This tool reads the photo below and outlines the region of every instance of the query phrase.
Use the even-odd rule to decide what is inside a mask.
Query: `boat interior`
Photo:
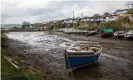
[[[88,43],[87,41],[87,43],[83,42],[75,44],[74,45],[70,47],[66,50],[67,52],[67,54],[71,55],[76,54],[74,55],[78,54],[76,55],[82,54],[80,55],[87,54],[95,54],[101,51],[102,48],[101,45],[92,43]]]

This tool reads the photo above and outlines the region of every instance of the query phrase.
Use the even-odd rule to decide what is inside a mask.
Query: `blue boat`
[[[76,43],[72,45],[74,46],[69,47],[65,52],[65,62],[67,70],[73,70],[80,67],[88,65],[89,63],[98,62],[98,59],[102,51],[102,49],[101,45],[94,42],[91,42],[82,41],[78,42],[76,42]]]

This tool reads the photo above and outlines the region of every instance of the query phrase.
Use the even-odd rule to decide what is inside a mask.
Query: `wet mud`
[[[26,58],[27,63],[31,64],[32,65],[40,70],[44,75],[44,80],[133,80],[133,41],[124,40],[114,39],[103,39],[97,36],[87,36],[89,37],[79,36],[69,35],[62,33],[55,32],[51,33],[47,32],[10,32],[8,35],[9,40],[8,41],[9,46],[18,51],[18,54],[25,56]],[[70,46],[69,45],[65,45],[65,43],[72,43],[73,41],[77,41],[77,40],[96,41],[100,43],[103,47],[103,54],[100,56],[99,61],[96,65],[96,63],[89,65],[85,67],[80,68],[70,73],[67,72],[65,67],[64,58],[64,52],[66,48]]]

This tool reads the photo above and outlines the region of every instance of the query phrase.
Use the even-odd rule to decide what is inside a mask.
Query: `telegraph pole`
[[[128,10],[129,12],[129,4],[128,6]],[[126,13],[128,14],[128,12]]]
[[[132,6],[132,10],[131,8],[132,14],[133,16],[133,4],[131,4]]]
[[[73,12],[73,28],[74,26],[74,10]]]
[[[83,13],[81,13],[81,18],[83,18]]]
[[[75,30],[74,21],[74,10],[73,13],[73,27]]]
[[[74,18],[74,10],[73,12],[73,20]]]

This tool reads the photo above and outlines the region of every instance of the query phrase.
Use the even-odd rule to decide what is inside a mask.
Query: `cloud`
[[[112,12],[116,10],[117,9],[121,9],[125,8],[133,2],[121,1],[61,1],[43,0],[2,0],[1,3],[2,4],[1,11],[1,19],[2,23],[22,23],[24,21],[28,21],[32,23],[35,22],[43,22],[49,20],[62,19],[70,17],[72,17],[73,15],[73,9],[75,14],[74,15],[76,17],[81,16],[81,12],[84,16],[91,16],[96,13],[103,14],[105,12]]]

